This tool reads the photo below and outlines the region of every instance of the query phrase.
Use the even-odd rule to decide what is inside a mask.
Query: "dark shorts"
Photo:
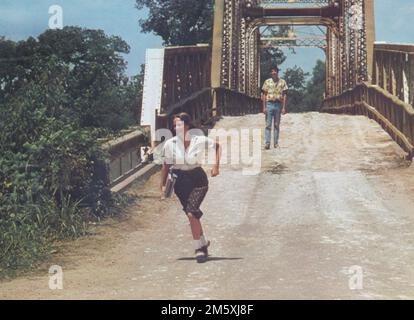
[[[206,195],[208,190],[208,184],[209,184],[207,175],[204,170],[200,167],[194,169],[189,171],[177,170],[173,170],[174,173],[177,174],[177,178],[174,189],[175,193],[179,199],[183,207],[184,212],[188,215],[190,212],[196,219],[200,219],[203,215],[203,213],[200,209],[200,206]]]

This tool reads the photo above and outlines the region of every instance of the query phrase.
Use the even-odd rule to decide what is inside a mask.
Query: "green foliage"
[[[292,68],[288,68],[285,72],[283,77],[286,81],[287,82],[290,89],[299,90],[297,91],[303,90],[305,89],[306,81],[306,79],[309,75],[309,73],[305,73],[302,68],[296,66]]]
[[[68,27],[61,30],[48,30],[37,39],[31,38],[16,43],[0,37],[0,148],[0,274],[22,268],[30,268],[48,255],[55,239],[79,237],[87,232],[86,221],[99,219],[112,212],[122,202],[118,197],[114,199],[109,192],[106,157],[97,139],[137,123],[143,72],[131,80],[124,76],[125,64],[121,54],[129,52],[129,46],[119,37],[107,37],[102,31]]]
[[[324,61],[318,60],[315,67],[314,66],[313,72],[312,79],[308,82],[306,90],[306,97],[304,101],[307,111],[319,111],[323,101],[325,93],[326,75],[326,67]]]
[[[212,37],[213,16],[214,0],[205,0],[201,1],[187,0],[136,0],[136,7],[140,10],[147,7],[149,13],[148,18],[139,20],[139,23],[143,32],[153,32],[161,37],[164,41],[164,45],[193,45],[199,43],[211,43]]]
[[[306,93],[305,91],[306,87],[306,78],[310,75],[304,72],[302,68],[295,66],[295,67],[287,69],[284,74],[283,79],[285,79],[287,83],[289,88],[288,99],[287,103],[290,112],[303,112],[305,108],[304,101]]]
[[[113,36],[109,37],[101,30],[92,30],[75,27],[66,27],[61,30],[49,30],[40,35],[37,39],[31,38],[17,43],[0,38],[0,103],[16,95],[18,91],[29,83],[40,81],[46,82],[44,99],[50,104],[50,111],[59,116],[65,116],[79,123],[82,127],[105,128],[109,131],[116,131],[138,123],[137,119],[131,116],[136,114],[137,99],[131,99],[131,94],[139,95],[139,91],[142,86],[142,72],[137,78],[130,80],[124,75],[126,63],[121,55],[129,53],[130,49],[127,43],[120,38]],[[55,92],[58,87],[61,92]]]
[[[69,196],[62,199],[61,204],[54,201],[49,197],[31,189],[27,189],[25,193],[19,193],[15,188],[6,198],[2,197],[0,203],[2,210],[0,221],[0,275],[3,273],[11,273],[17,269],[26,269],[34,267],[40,260],[48,256],[51,249],[51,244],[53,239],[72,238],[86,234],[86,224],[84,219],[78,206],[79,203],[72,200]]]
[[[47,108],[40,103],[31,105],[25,96],[21,95],[7,105],[1,107],[0,128],[5,134],[1,136],[0,155],[0,268],[11,269],[32,266],[35,261],[47,254],[49,240],[56,238],[82,235],[85,229],[84,224],[87,212],[90,218],[103,216],[111,202],[104,169],[105,161],[104,155],[96,141],[96,136],[89,130],[78,128],[76,124],[67,123],[47,115]],[[33,92],[28,88],[27,94],[33,99]],[[17,130],[10,131],[13,127]]]
[[[287,104],[290,112],[305,112],[318,111],[323,101],[325,90],[325,63],[319,60],[318,60],[313,70],[312,77],[309,81],[305,81],[310,74],[304,72],[301,68],[296,66],[290,69],[287,69],[283,76],[289,87],[288,99]]]
[[[122,86],[113,87],[106,90],[91,103],[91,110],[101,109],[98,114],[92,114],[91,117],[96,121],[96,126],[110,128],[114,131],[118,131],[137,124],[137,119],[140,119],[141,115],[142,93],[143,69],[140,74],[131,79],[125,79]]]

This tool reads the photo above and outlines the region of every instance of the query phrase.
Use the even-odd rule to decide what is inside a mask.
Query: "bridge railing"
[[[322,112],[341,114],[364,115],[378,122],[390,135],[408,154],[408,158],[412,160],[414,153],[414,108],[409,104],[402,101],[397,97],[391,94],[378,86],[367,83],[361,83],[351,90],[345,92],[338,96],[329,98],[324,101],[322,108]]]
[[[260,113],[261,109],[261,100],[257,98],[251,97],[245,94],[230,90],[226,88],[205,88],[181,101],[172,105],[167,108],[168,112],[156,115],[156,129],[166,128],[171,129],[171,116],[183,112],[188,113],[191,117],[194,124],[199,127],[213,124],[220,116],[242,116],[248,114]],[[216,110],[213,110],[213,99],[216,99]]]
[[[403,101],[412,105],[414,104],[414,45],[392,44],[379,44],[375,44],[374,57],[374,66],[372,83],[377,85]]]
[[[249,96],[243,93],[238,92],[223,88],[215,88],[213,94],[217,95],[216,96],[217,106],[217,115],[222,116],[242,116],[248,114],[256,114],[261,112],[261,100],[255,97]]]
[[[208,45],[202,45],[192,46],[171,47],[165,48],[162,88],[162,94],[160,110],[167,113],[171,106],[198,93],[203,89],[211,87],[211,47]]]
[[[142,148],[149,148],[148,132],[137,130],[118,138],[104,143],[101,148],[109,154],[109,161],[107,169],[107,173],[111,188],[112,188],[121,183],[130,176],[139,170],[144,164],[144,160],[142,157]]]
[[[261,106],[260,100],[242,93],[231,90],[227,88],[212,88],[211,80],[212,50],[211,46],[204,44],[191,46],[169,47],[163,49],[161,71],[162,69],[162,78],[159,82],[160,86],[157,90],[161,98],[158,106],[148,106],[148,109],[154,109],[154,115],[150,115],[146,121],[151,122],[153,127],[151,133],[154,135],[157,129],[171,129],[171,115],[183,112],[190,114],[195,125],[200,127],[203,125],[211,125],[219,116],[234,116],[260,112]],[[153,145],[158,143],[152,139]]]
[[[199,126],[203,123],[207,123],[211,119],[213,118],[212,107],[212,97],[210,88],[205,88],[178,102],[167,107],[167,112],[160,114],[156,114],[156,129],[171,129],[172,125],[171,121],[171,116],[182,112],[186,112],[191,116],[192,120],[195,125]]]

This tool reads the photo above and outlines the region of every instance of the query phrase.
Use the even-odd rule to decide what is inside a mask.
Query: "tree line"
[[[0,36],[0,148],[0,274],[11,270],[31,267],[47,255],[54,240],[69,237],[74,237],[87,233],[87,221],[98,219],[116,210],[118,200],[109,193],[106,173],[107,158],[101,149],[98,139],[118,132],[138,123],[142,84],[142,73],[130,79],[125,75],[126,63],[121,55],[129,53],[129,45],[119,37],[108,36],[101,30],[92,30],[75,27],[67,27],[61,30],[48,30],[38,37],[16,42]]]

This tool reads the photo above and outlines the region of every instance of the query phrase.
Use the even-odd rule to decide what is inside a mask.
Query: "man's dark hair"
[[[278,72],[280,71],[279,67],[277,65],[273,65],[270,69],[270,71],[275,70]]]

